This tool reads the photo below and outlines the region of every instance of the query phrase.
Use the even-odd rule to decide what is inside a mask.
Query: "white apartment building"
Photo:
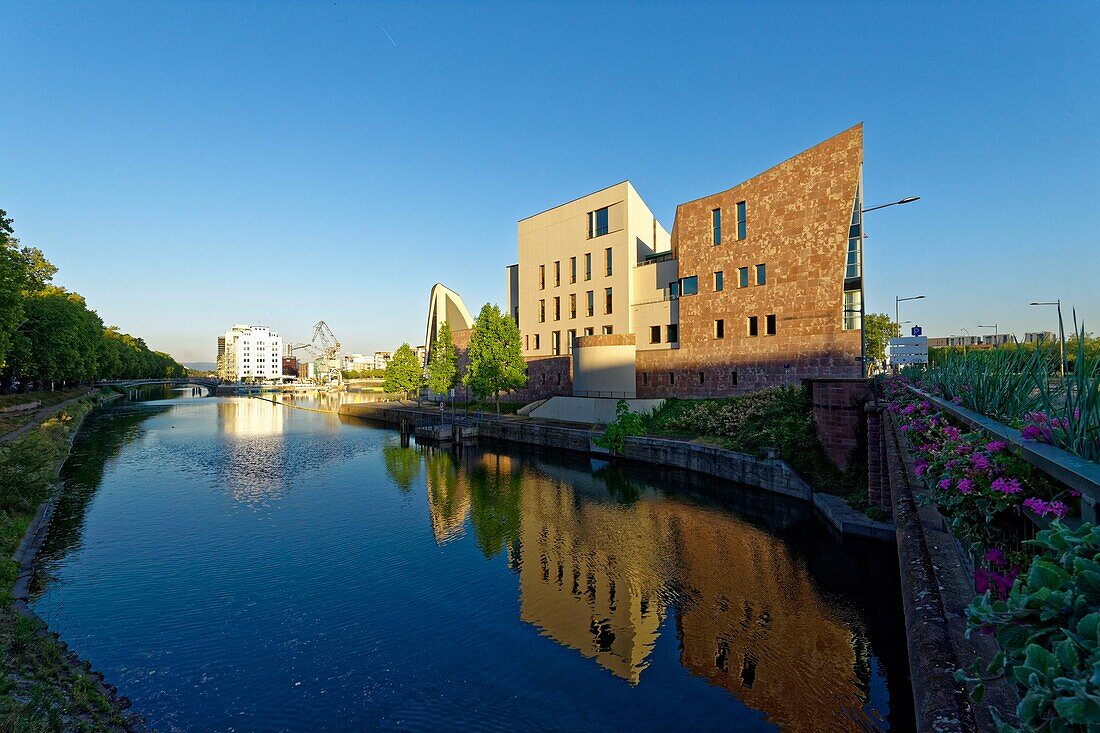
[[[374,353],[373,368],[377,370],[385,370],[392,358],[394,353],[385,351],[378,351]]]
[[[230,381],[256,382],[281,379],[282,373],[283,338],[265,326],[253,326],[237,324],[224,333],[224,354],[220,368],[219,376]]]
[[[354,372],[367,371],[374,368],[374,356],[358,353],[343,355],[343,370]]]

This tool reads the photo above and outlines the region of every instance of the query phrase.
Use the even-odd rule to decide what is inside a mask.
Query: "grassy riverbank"
[[[95,405],[95,398],[89,398],[75,403],[13,442],[0,444],[0,611],[0,730],[33,733],[52,731],[107,731],[126,730],[126,723],[115,705],[100,691],[99,686],[86,668],[69,655],[63,645],[45,632],[39,620],[20,616],[13,608],[13,588],[19,573],[19,566],[12,558],[36,513],[38,506],[50,496],[59,469],[67,457],[72,438],[83,417]]]
[[[81,395],[89,390],[85,386],[76,388],[0,395],[0,410],[35,403],[39,403],[37,407],[13,412],[0,412],[0,437],[32,421],[37,410],[57,404]]]
[[[765,448],[778,447],[779,456],[816,490],[842,496],[855,510],[866,511],[868,504],[865,466],[859,461],[842,472],[830,461],[815,433],[812,404],[808,392],[797,386],[766,389],[739,397],[720,399],[668,399],[660,409],[643,418],[643,428],[648,434],[690,439],[753,455],[762,455]]]

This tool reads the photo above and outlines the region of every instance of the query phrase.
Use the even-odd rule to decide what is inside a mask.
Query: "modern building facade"
[[[256,382],[281,379],[282,373],[283,340],[279,334],[264,326],[252,326],[237,324],[224,333],[224,347],[219,366],[219,376],[228,381]],[[223,345],[219,342],[220,350]]]
[[[734,394],[812,377],[857,377],[861,374],[862,306],[862,125],[855,126],[732,188],[679,205],[671,234],[663,228],[629,182],[620,183],[519,221],[519,261],[507,269],[508,308],[520,327],[523,351],[533,371],[537,361],[557,357],[569,383],[584,383],[587,396],[710,396]],[[539,379],[561,385],[562,377],[543,365]],[[600,350],[615,349],[615,355],[606,359],[594,355]],[[594,365],[590,374],[577,374],[584,362]],[[564,361],[576,349],[593,350]]]

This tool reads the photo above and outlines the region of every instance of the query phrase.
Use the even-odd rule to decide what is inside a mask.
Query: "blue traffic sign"
[[[912,326],[911,333],[913,337],[918,337],[922,335],[922,328],[919,326]]]

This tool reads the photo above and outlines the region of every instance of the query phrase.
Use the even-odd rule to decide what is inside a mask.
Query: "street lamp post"
[[[978,324],[978,328],[990,328],[994,329],[994,346],[999,346],[999,324],[996,323],[992,324]]]
[[[897,296],[895,298],[895,322],[897,329],[897,335],[901,337],[901,331],[900,310],[899,306],[900,302],[913,300],[924,299],[926,295],[919,295],[901,298],[903,297]]]
[[[1060,376],[1064,379],[1066,363],[1065,358],[1065,343],[1064,328],[1060,304],[1060,298],[1055,301],[1045,302],[1031,302],[1029,306],[1056,306],[1059,323]]]
[[[861,208],[860,213],[860,307],[861,351],[860,359],[862,376],[866,378],[868,374],[867,361],[867,345],[865,323],[866,314],[863,269],[864,256],[863,251],[863,241],[865,237],[862,226],[862,215],[869,212],[893,206],[911,203],[919,200],[920,196],[908,196],[899,200],[870,207]]]

